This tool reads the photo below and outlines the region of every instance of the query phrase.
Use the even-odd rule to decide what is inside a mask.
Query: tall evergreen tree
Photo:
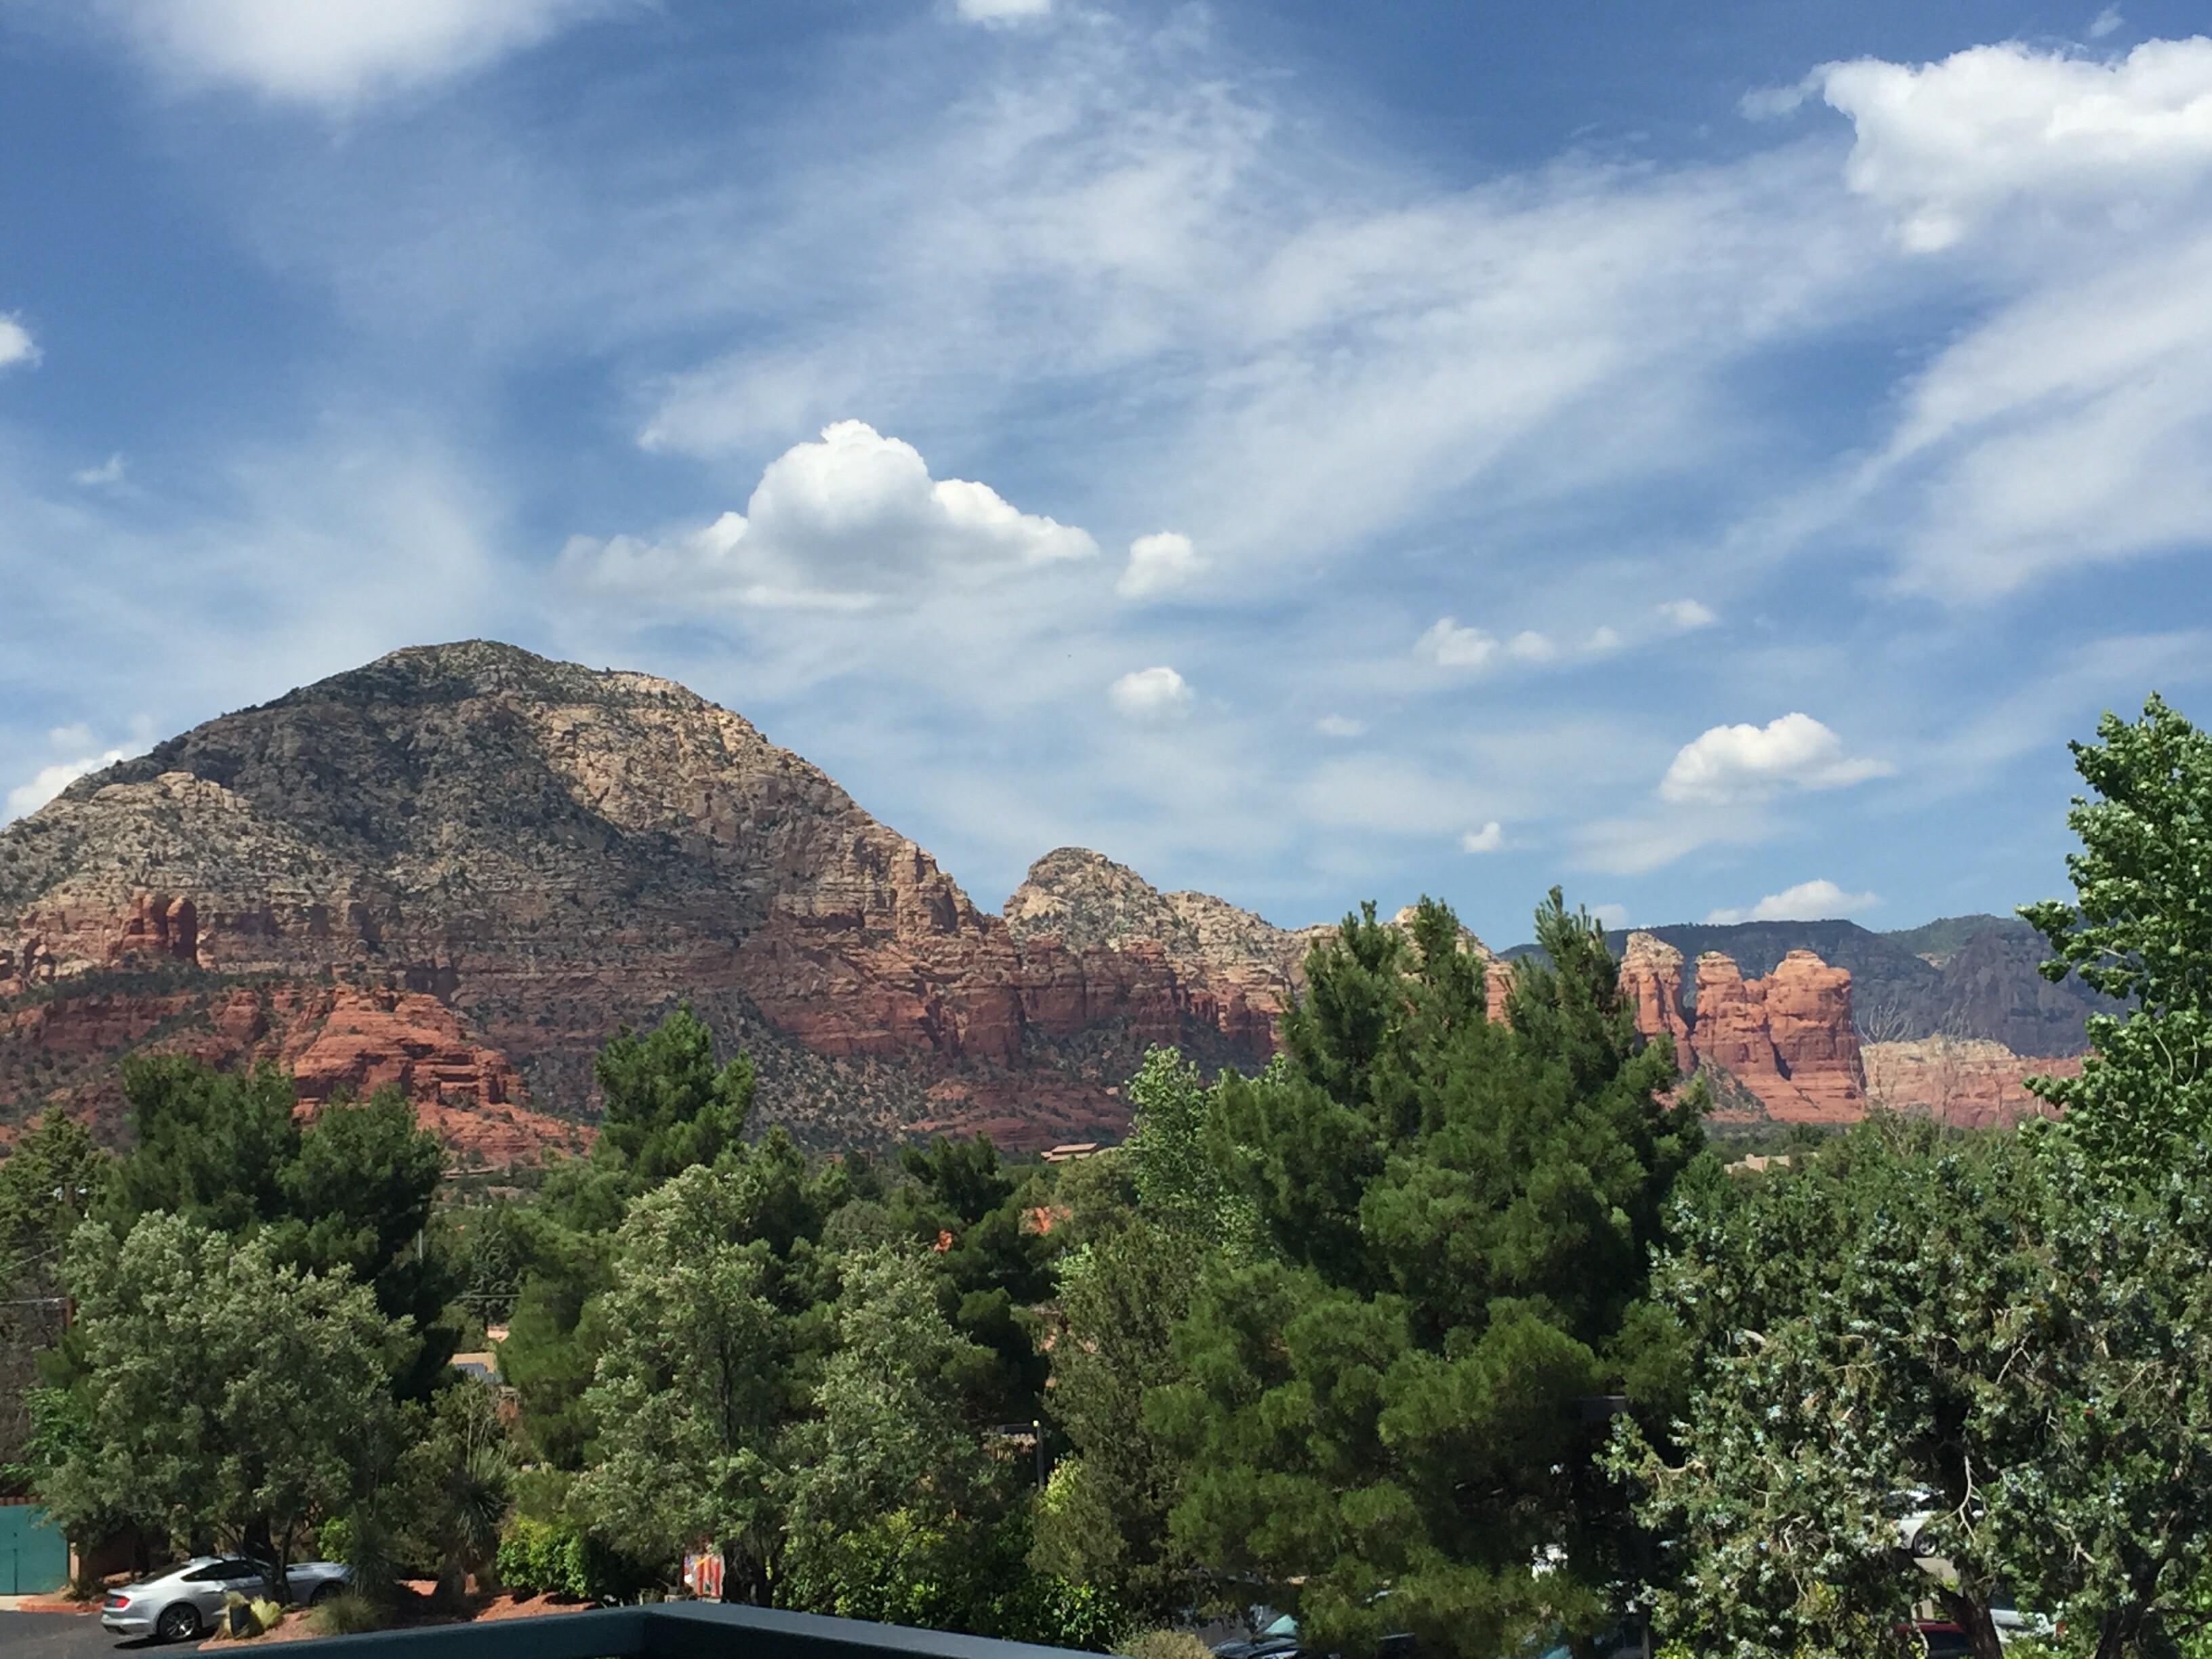
[[[1257,1212],[1211,1152],[1216,1097],[1193,1064],[1172,1048],[1153,1048],[1127,1088],[1133,1122],[1124,1146],[1108,1156],[1129,1191],[1123,1224],[1079,1246],[1060,1265],[1058,1311],[1065,1327],[1054,1346],[1050,1413],[1073,1453],[1059,1462],[1038,1511],[1031,1560],[1041,1571],[1107,1589],[1130,1613],[1165,1622],[1191,1601],[1197,1565],[1172,1539],[1169,1517],[1182,1493],[1187,1462],[1146,1415],[1146,1399],[1188,1378],[1172,1343],[1207,1262],[1218,1255],[1244,1261],[1259,1247]]]
[[[120,1163],[99,1212],[121,1235],[148,1212],[164,1212],[234,1235],[288,1214],[285,1176],[298,1156],[301,1132],[295,1117],[297,1091],[290,1075],[267,1063],[247,1073],[221,1073],[185,1055],[132,1056],[123,1061],[121,1079],[132,1152]]]
[[[628,1176],[636,1190],[649,1188],[694,1165],[709,1164],[741,1139],[757,1087],[750,1060],[742,1052],[719,1066],[714,1059],[711,1034],[686,1004],[679,1004],[655,1026],[641,1035],[625,1025],[601,1050],[593,1065],[605,1106],[592,1158]]]
[[[265,1551],[271,1589],[280,1595],[285,1557],[310,1520],[343,1510],[361,1490],[371,1461],[390,1440],[393,1346],[406,1337],[404,1323],[383,1317],[368,1287],[355,1284],[344,1267],[322,1275],[280,1261],[266,1233],[239,1237],[173,1214],[149,1212],[120,1237],[105,1224],[88,1224],[72,1240],[68,1281],[79,1303],[80,1376],[40,1401],[48,1433],[34,1454],[34,1490],[73,1534],[127,1519],[183,1539],[212,1536],[227,1547]]]
[[[386,1087],[361,1101],[341,1093],[324,1103],[298,1139],[295,1157],[278,1176],[285,1215],[274,1227],[276,1255],[323,1274],[342,1267],[372,1290],[386,1318],[407,1321],[414,1337],[413,1353],[400,1371],[397,1387],[403,1398],[425,1398],[442,1379],[460,1334],[445,1315],[459,1281],[447,1249],[433,1239],[432,1216],[443,1176],[445,1150],[436,1133],[419,1124],[413,1105],[396,1088]]]
[[[599,1524],[618,1546],[647,1559],[666,1559],[709,1541],[721,1546],[731,1598],[773,1605],[782,1579],[786,1493],[784,1438],[805,1403],[793,1377],[793,1322],[773,1300],[774,1249],[761,1233],[763,1185],[729,1169],[695,1166],[640,1200],[623,1225],[604,1309],[605,1343],[586,1403],[605,1428],[582,1491]]]
[[[1699,1207],[1661,1266],[1657,1293],[1697,1340],[1686,1401],[1659,1450],[1638,1430],[1623,1431],[1618,1466],[1641,1483],[1644,1518],[1670,1542],[1661,1602],[1663,1627],[1696,1651],[1745,1659],[1775,1653],[1851,1656],[1876,1650],[1922,1601],[1940,1602],[1985,1659],[2001,1653],[1992,1609],[2004,1594],[2063,1620],[2080,1655],[2166,1654],[2197,1621],[2185,1604],[2212,1544],[2212,1151],[2192,1145],[2149,1190],[2116,1197],[2064,1139],[2039,1151],[2013,1136],[1965,1136],[1921,1125],[1875,1120],[1784,1172]],[[1931,1577],[1915,1553],[1948,1563],[1945,1577]]]
[[[1005,1165],[988,1136],[934,1139],[925,1146],[903,1148],[900,1164],[907,1179],[888,1194],[885,1208],[896,1235],[922,1249],[934,1261],[933,1285],[941,1313],[971,1346],[960,1391],[964,1411],[975,1427],[1036,1419],[1049,1370],[1028,1310],[1050,1293],[1049,1244],[1030,1220],[1034,1196],[1024,1197],[1026,1184]]]
[[[1191,1381],[1158,1391],[1149,1410],[1188,1458],[1192,1474],[1173,1519],[1176,1540],[1198,1558],[1297,1595],[1310,1636],[1328,1645],[1369,1645],[1387,1629],[1412,1629],[1442,1653],[1492,1653],[1546,1614],[1592,1616],[1623,1565],[1624,1507],[1596,1475],[1588,1401],[1643,1375],[1636,1347],[1650,1322],[1637,1311],[1670,1190],[1702,1150],[1696,1091],[1677,1099],[1672,1055],[1638,1037],[1598,925],[1565,909],[1556,890],[1535,919],[1543,958],[1518,969],[1504,1022],[1486,1018],[1486,971],[1446,907],[1424,900],[1407,935],[1379,927],[1370,907],[1309,960],[1310,994],[1285,1026],[1288,1059],[1256,1080],[1224,1079],[1213,1135],[1222,1167],[1237,1171],[1269,1249],[1261,1260],[1210,1270],[1177,1341]]]
[[[686,1004],[681,1004],[642,1035],[624,1025],[594,1061],[605,1108],[598,1138],[588,1158],[562,1161],[550,1170],[538,1202],[504,1218],[520,1272],[501,1354],[503,1368],[520,1392],[526,1433],[539,1454],[562,1469],[580,1468],[588,1449],[592,1422],[584,1401],[604,1343],[605,1329],[593,1303],[611,1285],[612,1240],[634,1200],[690,1168],[709,1167],[740,1156],[756,1085],[750,1060],[742,1054],[718,1065],[710,1033]],[[770,1136],[778,1168],[796,1159],[787,1143]],[[804,1224],[795,1211],[783,1226]]]

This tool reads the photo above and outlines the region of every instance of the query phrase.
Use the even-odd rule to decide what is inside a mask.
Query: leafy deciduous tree
[[[2058,1614],[2096,1659],[2166,1650],[2174,1614],[2212,1545],[2212,1284],[2203,1269],[2212,1240],[2212,1153],[2199,1148],[2149,1192],[2122,1200],[2085,1177],[2072,1148],[2047,1158],[2013,1137],[1967,1138],[1875,1121],[1806,1163],[1698,1213],[1659,1273],[1659,1292],[1698,1339],[1690,1401],[1662,1455],[1632,1425],[1619,1433],[1616,1467],[1644,1485],[1644,1517],[1673,1543],[1673,1581],[1660,1598],[1668,1629],[1702,1652],[1851,1656],[1878,1649],[1920,1600],[1942,1600],[1986,1659],[2000,1651],[1990,1607],[2007,1584],[2027,1604]],[[1918,1550],[1951,1563],[1956,1580],[1939,1586],[1905,1549],[1908,1514]]]
[[[2043,971],[2055,981],[2072,971],[2093,988],[2135,1005],[2127,1014],[2094,1014],[2087,1024],[2091,1051],[2078,1078],[2035,1079],[2031,1086],[2064,1111],[2064,1134],[2088,1152],[2103,1175],[2120,1184],[2158,1178],[2172,1141],[2212,1134],[2212,738],[2154,695],[2133,724],[2109,713],[2100,721],[2097,744],[2070,745],[2078,771],[2098,798],[2076,797],[2068,818],[2082,847],[2066,861],[2077,896],[2025,906],[2020,913],[2047,939],[2055,954]]]
[[[63,1430],[41,1448],[34,1474],[37,1492],[64,1528],[79,1533],[125,1514],[162,1531],[267,1550],[276,1594],[288,1554],[312,1518],[343,1510],[361,1487],[368,1449],[389,1440],[392,1364],[408,1334],[343,1268],[323,1276],[280,1263],[266,1237],[234,1237],[176,1214],[146,1214],[121,1238],[106,1224],[87,1224],[72,1242],[67,1273],[79,1307],[80,1375],[65,1397],[48,1397],[49,1419]]]

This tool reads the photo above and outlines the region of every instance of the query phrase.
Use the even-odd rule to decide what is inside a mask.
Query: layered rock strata
[[[243,986],[293,1000],[284,1024],[234,1049],[297,1066],[305,1096],[392,1081],[446,1113],[504,1113],[531,1099],[588,1113],[591,1054],[618,1023],[647,1021],[689,998],[722,1037],[755,1050],[765,1114],[832,1145],[926,1127],[990,1127],[1018,1142],[1117,1131],[1127,1117],[1115,1087],[1151,1041],[1184,1042],[1223,1062],[1265,1058],[1285,983],[1279,930],[1201,895],[1158,896],[1154,919],[1114,927],[1103,948],[1079,927],[1025,948],[1005,919],[981,912],[923,849],[865,813],[832,780],[735,715],[665,680],[553,663],[503,645],[473,642],[410,650],[204,726],[74,786],[40,812],[0,832],[0,1098],[32,1109],[48,1097],[112,1107],[112,1059],[135,1048],[225,1049],[233,994]]]
[[[1621,966],[1622,990],[1632,1005],[1639,1030],[1674,1040],[1679,1064],[1724,1073],[1755,1098],[1766,1115],[1783,1121],[1824,1122],[1851,1121],[1865,1114],[1867,1085],[1850,1008],[1850,975],[1807,951],[1791,951],[1765,978],[1746,978],[1732,959],[1714,951],[1701,955],[1686,987],[1681,953],[1649,933],[1633,933],[1626,942]]]
[[[1910,1041],[1868,1043],[1863,1050],[1869,1099],[1887,1109],[1929,1116],[1954,1127],[1976,1128],[2014,1126],[2027,1117],[2052,1115],[2049,1105],[2026,1088],[2026,1079],[2037,1074],[2068,1078],[2080,1074],[2083,1059],[2078,1055],[2033,1057],[2018,1055],[1998,1042],[1966,1038],[1933,1037]]]
[[[1124,1024],[1133,1042],[1227,1047],[1262,1056],[1273,1049],[1277,1021],[1291,997],[1306,949],[1303,938],[1208,895],[1193,892],[1163,893],[1127,867],[1083,848],[1062,848],[1037,860],[1002,908],[1009,935],[1021,959],[1024,1017],[1048,1036],[1065,1038],[1106,1022]]]

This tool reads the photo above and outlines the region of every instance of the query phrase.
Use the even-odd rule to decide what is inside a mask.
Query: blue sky
[[[1167,0],[11,0],[0,34],[0,817],[24,811],[100,759],[405,644],[477,635],[682,679],[820,764],[994,907],[1036,855],[1073,842],[1293,924],[1432,891],[1503,943],[1551,881],[1619,921],[1844,913],[1878,927],[2015,903],[2062,885],[2069,739],[2154,689],[2212,720],[2212,48],[2191,8],[1814,3],[1171,3]]]

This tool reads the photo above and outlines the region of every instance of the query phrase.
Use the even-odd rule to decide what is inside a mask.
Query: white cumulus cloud
[[[114,748],[105,752],[52,764],[42,769],[29,781],[11,789],[7,795],[5,822],[28,815],[52,800],[76,779],[127,758],[125,750]]]
[[[744,513],[727,512],[707,526],[659,538],[573,538],[561,554],[560,573],[573,586],[641,609],[684,611],[705,600],[769,606],[857,609],[935,583],[985,586],[1028,569],[1096,556],[1098,548],[1087,532],[1016,509],[985,483],[935,479],[914,447],[855,420],[827,427],[820,440],[796,445],[768,465]]]
[[[1893,769],[1884,761],[1847,756],[1842,739],[1820,721],[1795,711],[1759,727],[1747,723],[1711,727],[1678,751],[1658,787],[1662,798],[1674,803],[1716,805],[1762,799],[1784,787],[1808,790],[1839,787],[1890,773]]]
[[[1747,908],[1716,908],[1704,918],[1707,925],[1730,925],[1749,921],[1808,921],[1842,919],[1881,902],[1877,896],[1870,892],[1850,894],[1829,879],[1817,878],[1791,886],[1778,893],[1765,896]]]
[[[0,369],[18,365],[36,365],[42,355],[33,337],[15,313],[0,313]]]
[[[1935,63],[1911,65],[1870,59],[1826,65],[1812,77],[1827,103],[1853,121],[1856,138],[1844,173],[1848,187],[1894,214],[1898,237],[1908,251],[1931,252],[1950,246],[2013,202],[2031,200],[2042,208],[2075,204],[2108,220],[2116,210],[2147,205],[2202,179],[2212,167],[2212,38],[2146,41],[2121,58],[2104,60],[2010,42],[1971,48]]]
[[[243,88],[284,101],[347,106],[379,94],[434,82],[474,70],[591,17],[622,9],[626,0],[100,0],[100,15],[123,34],[156,72],[186,83]]]
[[[1181,675],[1170,666],[1157,665],[1124,674],[1109,686],[1107,696],[1116,711],[1132,720],[1155,722],[1181,716],[1188,711],[1193,701],[1193,691]]]
[[[1492,819],[1483,824],[1480,829],[1467,831],[1462,836],[1460,843],[1463,851],[1469,854],[1486,854],[1499,850],[1504,846],[1504,832],[1500,823]]]
[[[1316,723],[1316,730],[1322,735],[1340,739],[1355,738],[1364,734],[1366,729],[1364,722],[1345,716],[1332,714],[1322,717]]]
[[[1443,669],[1467,669],[1482,666],[1494,656],[1498,649],[1497,639],[1479,629],[1461,626],[1454,617],[1443,617],[1416,641],[1416,653]]]
[[[118,452],[111,454],[106,460],[98,465],[78,470],[71,474],[72,483],[85,488],[116,488],[125,481],[126,464],[124,455]]]
[[[1160,532],[1139,538],[1131,544],[1127,565],[1116,584],[1116,590],[1123,598],[1139,599],[1185,585],[1197,574],[1204,563],[1188,537],[1177,532]]]
[[[1596,904],[1589,907],[1590,915],[1608,931],[1619,931],[1627,927],[1630,913],[1626,904],[1614,902]]]

